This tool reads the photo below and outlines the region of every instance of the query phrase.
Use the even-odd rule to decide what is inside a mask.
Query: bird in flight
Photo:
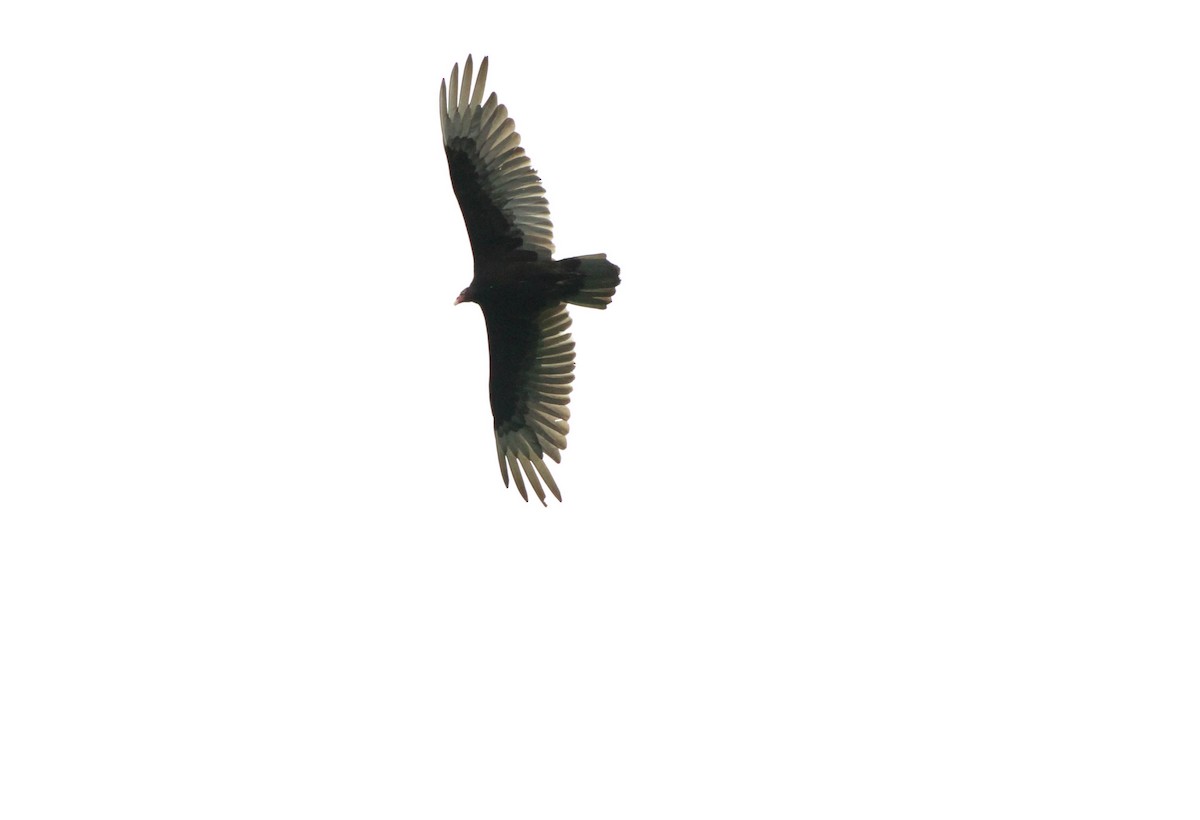
[[[619,268],[602,253],[556,260],[545,190],[523,149],[513,121],[494,92],[484,100],[488,61],[484,56],[472,87],[473,63],[468,55],[460,81],[458,63],[441,85],[439,107],[442,133],[451,182],[463,215],[474,258],[474,276],[454,303],[476,302],[484,314],[490,353],[490,395],[499,467],[507,488],[510,471],[522,497],[527,501],[526,478],[543,506],[546,502],[545,486],[561,503],[562,495],[545,462],[546,454],[559,463],[566,441],[575,357],[567,304],[604,309],[611,300],[620,281]]]

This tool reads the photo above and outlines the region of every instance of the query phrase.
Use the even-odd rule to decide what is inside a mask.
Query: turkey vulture
[[[611,300],[620,281],[619,268],[600,253],[555,261],[546,193],[521,144],[513,122],[494,92],[483,101],[488,62],[484,56],[472,89],[473,58],[467,56],[460,86],[458,63],[441,86],[439,105],[443,141],[453,188],[460,206],[474,256],[474,276],[454,303],[476,302],[483,312],[490,350],[490,395],[499,467],[507,488],[510,470],[521,495],[528,502],[525,477],[544,506],[546,502],[542,481],[560,502],[561,494],[543,459],[546,454],[559,463],[568,431],[568,405],[575,364],[567,304],[604,309]]]

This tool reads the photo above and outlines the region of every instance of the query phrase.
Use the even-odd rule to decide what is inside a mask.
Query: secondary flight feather
[[[452,185],[461,209],[474,257],[474,277],[455,302],[476,302],[484,313],[490,356],[490,395],[499,467],[507,487],[510,473],[522,497],[528,502],[527,482],[544,506],[547,488],[560,502],[562,495],[545,462],[545,455],[559,463],[569,427],[569,396],[574,378],[575,356],[567,304],[604,309],[611,300],[620,281],[619,268],[600,253],[555,261],[552,228],[544,187],[520,144],[513,120],[494,92],[484,99],[488,60],[484,56],[474,77],[472,57],[468,56],[460,79],[458,63],[441,86],[439,104],[442,134]]]

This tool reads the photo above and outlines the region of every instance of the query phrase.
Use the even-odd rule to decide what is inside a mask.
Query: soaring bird
[[[461,210],[474,256],[474,276],[454,303],[473,302],[481,307],[486,325],[490,355],[490,397],[499,467],[507,488],[510,471],[521,495],[527,501],[526,478],[543,506],[547,501],[542,482],[561,503],[562,495],[545,462],[546,454],[559,463],[568,431],[568,406],[576,359],[566,304],[605,309],[620,282],[619,269],[603,253],[555,260],[548,204],[540,179],[521,145],[513,120],[494,92],[483,101],[489,59],[483,58],[472,88],[473,57],[467,56],[460,85],[458,63],[440,87],[439,106],[442,133],[451,182]]]

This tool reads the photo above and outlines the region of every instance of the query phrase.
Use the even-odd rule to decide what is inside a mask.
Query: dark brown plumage
[[[546,504],[542,482],[560,502],[561,494],[545,463],[545,454],[558,463],[566,443],[569,395],[575,366],[567,303],[604,310],[620,281],[618,267],[599,254],[555,260],[551,225],[544,188],[524,151],[505,106],[498,104],[495,92],[483,101],[488,62],[484,57],[472,88],[473,64],[468,56],[460,85],[458,64],[441,86],[439,107],[444,145],[452,184],[461,209],[474,256],[474,277],[455,302],[473,301],[481,306],[487,330],[490,354],[490,392],[498,459],[506,487],[511,473],[523,498],[527,501],[526,478],[541,502]]]

